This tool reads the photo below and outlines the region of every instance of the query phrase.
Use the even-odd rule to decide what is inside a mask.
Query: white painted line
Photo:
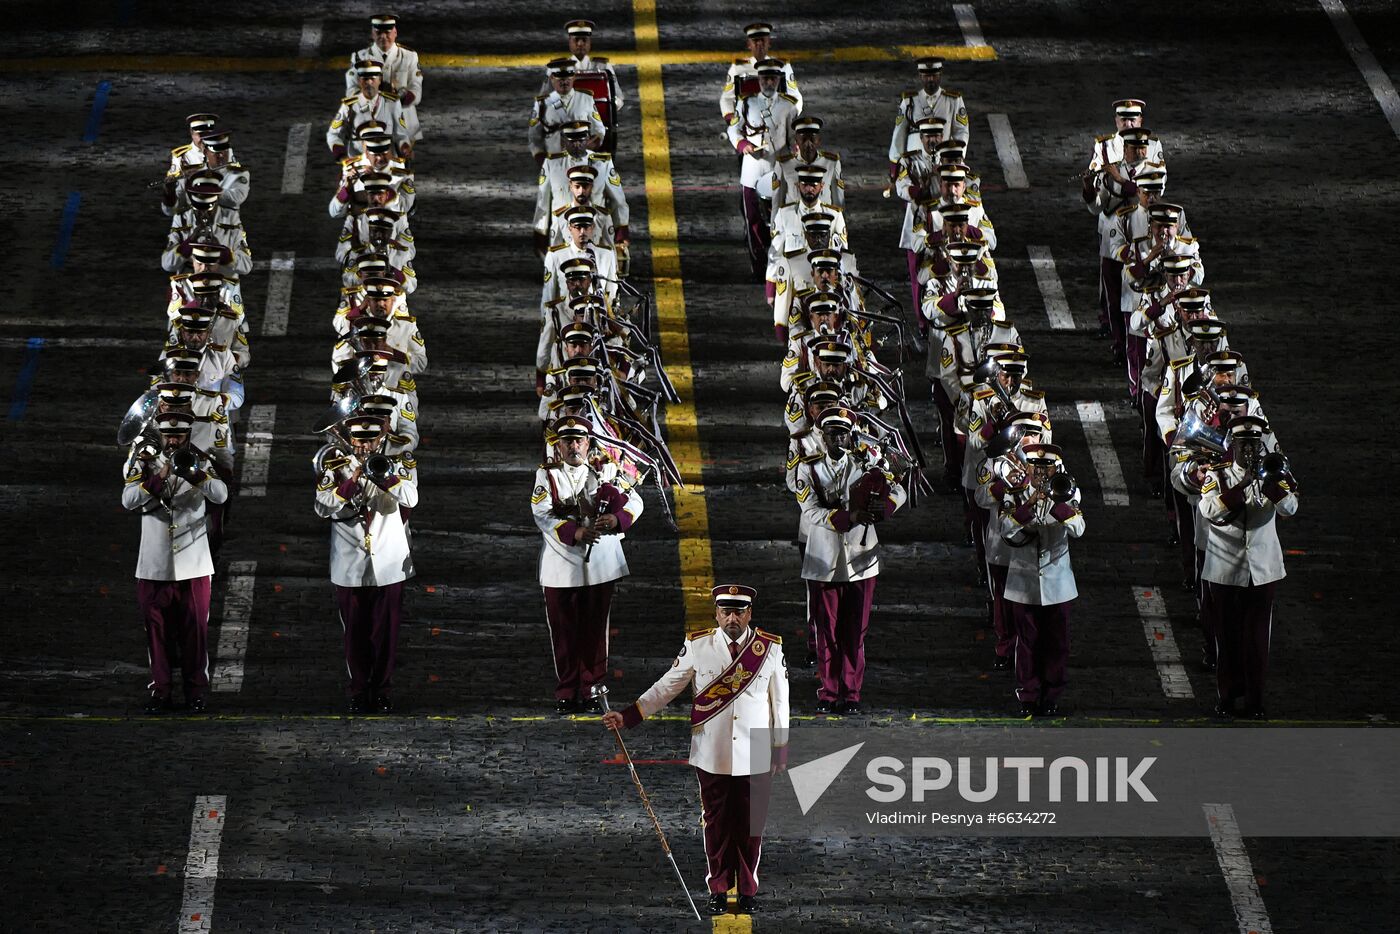
[[[301,194],[303,190],[311,128],[311,123],[297,123],[289,128],[281,192],[285,194]]]
[[[1005,114],[988,113],[988,120],[1008,189],[1027,189],[1029,184],[1018,148],[1008,118]]]
[[[1194,693],[1189,678],[1182,664],[1180,654],[1160,591],[1154,587],[1133,586],[1132,590],[1148,644],[1158,671],[1164,693],[1169,698],[1194,698]]]
[[[262,335],[266,337],[283,336],[287,333],[287,327],[295,264],[295,252],[273,252],[271,259],[268,291],[263,320]]]
[[[1103,493],[1104,504],[1108,506],[1127,506],[1129,502],[1124,477],[1114,449],[1101,403],[1081,401],[1075,404],[1089,448],[1091,456]]]
[[[244,676],[246,651],[249,638],[249,624],[253,603],[255,578],[257,563],[253,561],[235,561],[229,562],[222,617],[218,627],[216,668],[211,679],[212,691],[234,693],[240,691]]]
[[[301,272],[310,271],[341,271],[342,265],[331,256],[304,256],[296,259],[296,269]],[[254,271],[269,271],[274,267],[271,259],[254,259],[252,266]],[[90,322],[79,322],[86,324],[90,327]]]
[[[1227,804],[1204,804],[1203,806],[1215,852],[1229,891],[1240,934],[1272,934],[1271,923],[1257,884],[1257,880],[1231,805]]]
[[[243,497],[265,497],[276,412],[276,405],[252,405],[244,435],[244,459],[238,496]]]
[[[196,934],[211,931],[222,832],[225,818],[226,796],[222,795],[196,796],[193,812],[179,927],[179,934]]]
[[[972,47],[987,45],[982,33],[973,6],[966,4],[954,4],[953,9],[966,46]]]
[[[298,55],[302,58],[314,58],[320,50],[323,26],[321,21],[308,19],[304,23],[301,36]]]
[[[1361,72],[1396,136],[1400,139],[1400,98],[1393,84],[1372,53],[1341,0],[1319,0],[1320,5],[1327,13],[1335,29],[1351,57]]]
[[[1027,249],[1036,280],[1042,295],[1051,328],[1057,330],[1073,330],[1075,325],[1071,315],[1062,285],[1049,247],[1041,245],[1028,245]]]

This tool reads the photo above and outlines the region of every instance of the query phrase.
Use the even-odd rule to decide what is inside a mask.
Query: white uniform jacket
[[[588,122],[590,135],[601,139],[606,131],[592,95],[585,91],[575,88],[563,96],[552,90],[547,94],[535,97],[532,105],[527,134],[529,148],[532,156],[538,157],[562,150],[562,126],[566,123],[579,121]]]
[[[789,686],[781,644],[776,639],[769,644],[763,665],[733,701],[692,732],[689,762],[693,767],[718,775],[750,775],[768,772],[775,758],[782,762],[785,752],[756,761],[751,750],[752,730],[770,730],[772,749],[781,749],[787,745],[789,725]],[[629,726],[661,710],[689,685],[696,693],[703,691],[731,665],[730,640],[721,628],[690,634],[670,669],[630,707],[622,711]],[[756,637],[751,629],[740,640],[740,652]]]
[[[798,200],[797,183],[797,172],[798,168],[819,167],[825,172],[822,189],[819,196],[837,207],[844,208],[845,200],[845,188],[842,163],[839,154],[833,151],[819,150],[815,159],[810,163],[803,162],[796,153],[790,152],[780,155],[770,176],[770,181],[757,187],[760,198],[771,199],[774,209]]]
[[[852,488],[861,482],[868,470],[850,454],[834,461],[829,455],[799,465],[795,493],[799,505],[807,542],[802,569],[803,579],[832,582],[858,581],[879,575],[878,532],[870,525],[852,526],[850,519],[850,510],[867,508],[866,498],[857,491],[857,502],[852,504]],[[905,503],[906,491],[885,474],[888,491],[882,501],[869,505],[888,517]]]
[[[550,233],[554,214],[558,208],[572,206],[568,170],[580,165],[591,165],[597,172],[591,195],[591,203],[606,210],[614,228],[626,226],[630,224],[630,212],[620,178],[611,157],[605,153],[586,153],[581,157],[575,157],[566,152],[550,153],[541,168],[534,214],[534,230],[541,235]]]
[[[608,75],[612,104],[614,112],[620,112],[626,103],[614,67],[607,57],[586,54],[580,57],[570,53],[566,58],[572,58],[575,63],[574,67],[576,72],[602,72]],[[547,95],[553,89],[547,73],[539,90],[541,96]]]
[[[1011,546],[1004,594],[1006,599],[1026,605],[1048,606],[1070,601],[1078,596],[1069,553],[1069,540],[1083,535],[1085,524],[1077,493],[1073,501],[1061,504],[1043,500],[1034,505],[1003,506],[1000,512],[1000,528],[1003,539]]]
[[[127,510],[141,513],[141,540],[135,575],[139,580],[176,581],[212,575],[214,571],[207,538],[206,502],[217,504],[227,501],[228,489],[223,481],[209,469],[198,483],[192,484],[172,473],[163,480],[155,478],[168,461],[163,451],[145,468],[132,451],[128,458],[124,470],[125,483],[121,503]]]
[[[728,126],[727,135],[737,152],[740,141],[746,141],[752,146],[742,156],[740,183],[743,187],[758,189],[763,179],[770,177],[780,156],[790,151],[793,138],[792,123],[800,113],[800,101],[789,95],[778,93],[768,98],[761,94],[739,97],[736,113],[736,120]]]
[[[944,139],[960,139],[965,142],[969,139],[969,120],[961,91],[944,90],[941,86],[931,95],[922,90],[903,92],[899,103],[888,155],[888,162],[896,163],[911,149],[909,137],[912,133],[916,146],[919,140],[917,126],[920,121],[929,116],[942,117],[945,121]]]
[[[725,84],[721,92],[719,100],[722,117],[728,122],[732,122],[732,117],[736,113],[741,81],[748,78],[757,79],[756,60],[753,56],[735,58],[728,70]],[[794,75],[790,62],[784,62],[782,78],[778,90],[793,99],[797,114],[802,114],[803,98]]]
[[[347,156],[359,155],[364,150],[358,138],[358,127],[365,122],[376,121],[385,125],[391,137],[391,143],[396,154],[401,145],[412,140],[408,125],[397,97],[391,93],[380,91],[372,100],[358,94],[343,99],[327,130],[326,141],[328,148],[333,151],[338,147],[345,147]]]
[[[418,502],[416,471],[401,459],[390,457],[394,462],[394,474],[382,488],[364,477],[359,483],[338,482],[330,471],[323,475],[317,488],[315,508],[318,516],[331,520],[330,573],[332,584],[343,587],[383,586],[401,582],[415,576],[410,548],[399,507],[415,507]]]
[[[1243,469],[1232,463],[1212,473],[1202,487],[1198,510],[1208,522],[1202,579],[1213,583],[1243,587],[1270,583],[1285,578],[1283,553],[1276,529],[1276,515],[1293,516],[1298,510],[1298,495],[1290,489],[1276,489],[1283,494],[1276,502],[1268,497],[1261,481],[1255,479],[1242,489],[1238,489],[1245,476]]]
[[[551,460],[537,469],[531,500],[532,514],[543,538],[539,567],[540,586],[557,588],[580,587],[609,582],[629,574],[622,544],[626,532],[643,512],[643,500],[635,488],[623,493],[604,482],[594,467],[586,463],[575,468]],[[587,562],[583,558],[589,546],[574,541],[580,526],[577,518],[598,516],[600,507],[617,517],[619,532],[603,535],[593,546]],[[599,503],[600,489],[605,490],[603,504]]]
[[[400,102],[408,140],[415,141],[422,138],[416,109],[422,99],[422,73],[417,52],[397,43],[386,52],[373,44],[351,55],[351,65],[345,73],[345,91],[347,95],[356,95],[359,89],[356,71],[357,63],[370,60],[381,62],[382,67],[380,89],[401,97],[407,90],[412,96],[408,103]]]

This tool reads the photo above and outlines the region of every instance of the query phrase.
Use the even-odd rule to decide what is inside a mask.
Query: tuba
[[[1195,410],[1188,411],[1180,423],[1173,441],[1174,445],[1188,448],[1199,454],[1217,458],[1226,454],[1228,450],[1223,431],[1207,424]]]

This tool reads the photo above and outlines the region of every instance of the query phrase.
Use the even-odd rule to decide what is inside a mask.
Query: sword
[[[651,819],[666,856],[670,863],[697,920],[704,922],[679,869],[660,822],[653,809],[636,770],[635,766],[618,729],[612,728],[619,749],[625,760],[632,779],[639,793],[644,807]],[[598,700],[604,712],[611,712],[607,698],[608,690],[604,684],[594,684],[591,689],[591,696]]]

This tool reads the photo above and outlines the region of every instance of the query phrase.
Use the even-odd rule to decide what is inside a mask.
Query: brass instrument
[[[1173,441],[1173,445],[1187,448],[1198,454],[1217,458],[1226,454],[1228,449],[1224,432],[1220,429],[1211,427],[1195,410],[1188,411],[1180,423]]]

